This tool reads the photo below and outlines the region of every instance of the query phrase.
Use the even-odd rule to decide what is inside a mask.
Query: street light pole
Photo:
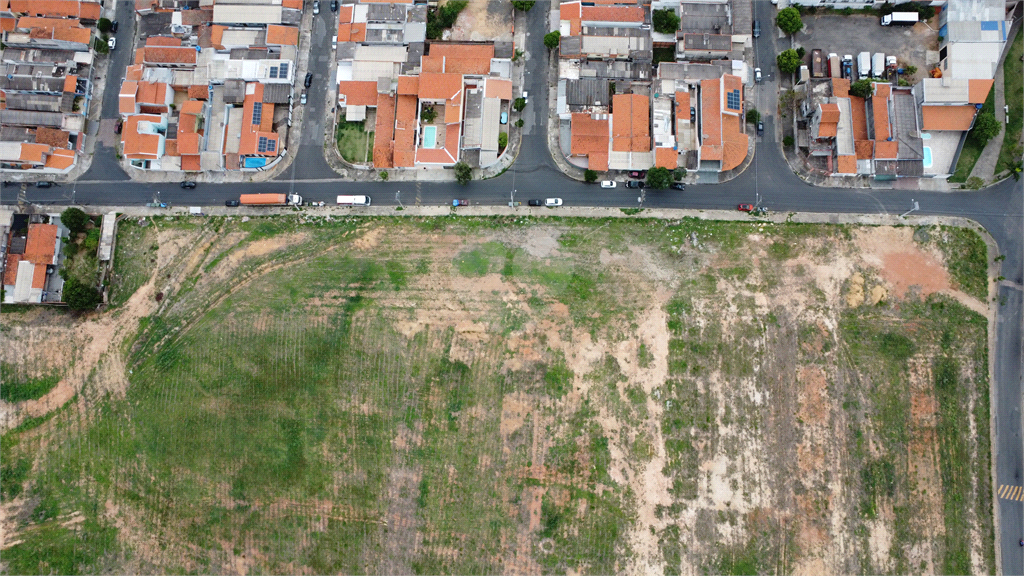
[[[400,197],[401,192],[397,190],[395,197],[396,201],[403,210],[404,210],[404,206],[402,204]]]
[[[911,200],[912,204],[912,205],[911,209],[904,213],[899,216],[902,218],[904,218],[911,213],[919,210],[919,203],[913,199]]]

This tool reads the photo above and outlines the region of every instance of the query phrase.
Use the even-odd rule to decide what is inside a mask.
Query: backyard
[[[988,254],[974,231],[942,227],[898,228],[644,219],[324,217],[309,214],[256,218],[161,218],[125,220],[119,231],[114,310],[80,319],[49,310],[6,316],[0,361],[35,393],[0,403],[6,428],[0,440],[3,570],[8,573],[416,573],[505,574],[566,573],[991,573],[995,570],[990,469],[987,337]]]
[[[367,132],[364,127],[364,122],[349,122],[339,121],[336,127],[336,144],[343,159],[351,163],[366,163],[372,161],[374,141],[374,131]]]

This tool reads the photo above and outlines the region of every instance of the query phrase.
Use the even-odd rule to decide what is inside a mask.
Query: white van
[[[337,205],[354,206],[367,206],[371,205],[371,198],[368,196],[337,196]]]

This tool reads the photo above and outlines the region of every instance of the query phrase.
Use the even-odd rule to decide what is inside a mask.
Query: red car
[[[754,207],[753,205],[744,203],[743,204],[739,204],[737,210],[745,212],[749,212],[753,211]]]

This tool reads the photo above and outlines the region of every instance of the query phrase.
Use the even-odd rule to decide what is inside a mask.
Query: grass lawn
[[[964,145],[957,163],[956,171],[949,179],[950,182],[963,183],[969,178],[972,170],[984,148],[984,144],[980,144],[976,142],[969,136]],[[987,98],[979,114],[994,111],[994,87],[989,93]]]
[[[336,140],[339,152],[346,161],[354,163],[369,162],[372,158],[372,152],[374,144],[374,132],[364,132],[363,122],[340,122],[336,128]]]
[[[996,170],[997,173],[1002,172],[1008,163],[1021,158],[1022,153],[1019,143],[1020,136],[1024,119],[1024,99],[1021,95],[1024,90],[1024,78],[1022,78],[1022,65],[1021,58],[1024,53],[1024,32],[1019,31],[1004,61],[1004,81],[1006,102],[1009,107],[1009,122],[1005,127],[1006,131]]]
[[[658,48],[654,48],[653,53],[653,57],[654,61],[653,64],[655,67],[661,62],[675,62],[675,49],[671,47],[660,47]]]

